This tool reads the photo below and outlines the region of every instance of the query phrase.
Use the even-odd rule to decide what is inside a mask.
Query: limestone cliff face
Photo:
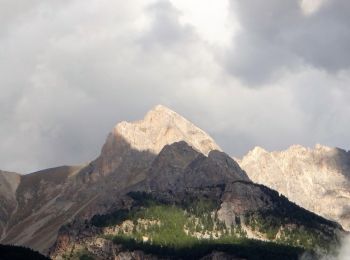
[[[334,220],[342,224],[345,229],[350,230],[350,153],[338,148],[332,148],[320,145],[316,145],[315,149],[306,148],[299,145],[295,145],[284,151],[278,152],[269,152],[259,147],[255,148],[246,155],[243,159],[239,161],[240,166],[244,169],[252,181],[265,185],[283,194],[292,201],[305,208],[329,219]]]
[[[181,141],[185,142],[206,156],[211,150],[221,150],[215,142],[209,135],[186,119],[175,112],[164,106],[158,105],[148,112],[143,120],[131,123],[126,122],[122,122],[116,125],[110,138],[118,138],[118,136],[122,136],[126,142],[130,144],[131,148],[141,151],[148,151],[157,155],[162,150],[165,145]],[[108,142],[107,140],[106,146],[108,146]]]
[[[139,161],[151,161],[152,155],[156,155],[162,150],[164,146],[175,142],[184,141],[200,153],[206,155],[213,150],[221,150],[220,148],[210,136],[183,117],[163,105],[158,105],[148,112],[143,120],[130,123],[124,121],[116,125],[108,137],[106,142],[103,147],[101,154],[96,163],[100,174],[108,174],[118,168],[126,158],[135,157],[136,152],[139,156]],[[135,151],[134,156],[130,156],[130,151]],[[135,163],[135,158],[132,158]]]

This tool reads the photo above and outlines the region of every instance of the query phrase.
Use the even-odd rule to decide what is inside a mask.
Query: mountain
[[[113,149],[114,140],[118,140],[119,135],[132,147],[130,148],[140,151],[147,151],[157,155],[162,150],[165,145],[180,141],[186,142],[196,150],[206,155],[213,150],[221,150],[215,142],[210,136],[183,117],[166,107],[161,105],[158,105],[148,112],[143,120],[132,123],[129,123],[124,121],[116,125],[112,132],[109,136],[102,152],[103,156],[109,149],[107,148]]]
[[[130,188],[128,193],[113,199],[117,204],[109,209],[105,214],[96,214],[89,220],[77,221],[61,228],[56,244],[49,253],[53,259],[61,259],[67,256],[67,252],[73,257],[89,256],[95,259],[119,259],[128,254],[135,255],[142,259],[197,258],[210,257],[206,255],[218,249],[224,253],[242,259],[250,259],[254,257],[258,259],[296,259],[306,250],[319,250],[327,253],[339,240],[342,230],[339,225],[316,215],[292,203],[276,192],[264,186],[253,183],[232,158],[220,151],[212,151],[206,156],[195,150],[185,142],[181,141],[164,147],[148,168],[146,179]]]
[[[266,259],[297,259],[305,250],[314,255],[316,249],[322,252],[329,252],[345,232],[338,224],[318,216],[290,202],[287,198],[264,186],[254,183],[240,167],[238,163],[223,152],[211,137],[177,113],[163,106],[156,106],[140,121],[131,123],[123,122],[116,125],[108,136],[99,156],[89,164],[78,166],[65,166],[48,169],[26,175],[3,173],[6,185],[1,186],[0,194],[5,202],[1,207],[1,243],[24,245],[49,255],[54,259],[83,258],[110,259],[128,257],[137,257],[149,259],[180,257],[191,253],[195,258],[202,257],[209,259],[222,255],[237,259],[251,258],[254,254]]]
[[[148,166],[165,145],[180,141],[184,141],[190,145],[197,151],[206,155],[212,150],[221,150],[214,140],[202,130],[175,112],[159,104],[146,114],[144,119],[136,122],[130,123],[124,121],[116,125],[112,131],[108,136],[100,155],[92,164],[93,172],[90,174],[92,179],[99,179],[99,176],[104,175],[115,174],[122,187],[129,186],[129,185],[144,178],[142,170]]]
[[[26,175],[16,175],[18,179],[13,200],[14,209],[10,213],[4,224],[5,228],[2,233],[1,242],[5,244],[14,244],[26,246],[44,252],[44,249],[50,247],[55,240],[58,230],[62,224],[66,222],[83,207],[74,197],[68,198],[74,176],[82,167],[73,167],[63,166]],[[11,200],[5,200],[9,204]]]
[[[164,145],[183,140],[190,144],[198,151],[207,154],[213,149],[221,150],[217,144],[203,131],[173,111],[163,106],[159,105],[147,113],[144,120],[132,123],[122,122],[116,125],[109,135],[98,158],[87,165],[79,166],[67,166],[52,168],[26,175],[22,175],[4,172],[0,172],[0,178],[1,182],[0,193],[3,202],[0,207],[0,221],[1,243],[16,244],[27,246],[45,253],[55,241],[59,228],[79,215],[87,217],[98,211],[106,210],[107,205],[114,203],[111,193],[117,196],[131,186],[145,179],[148,167]]]
[[[295,145],[284,151],[278,152],[269,152],[259,147],[256,147],[240,160],[238,160],[239,164],[246,172],[251,180],[258,183],[263,184],[277,191],[299,205],[328,219],[339,222],[346,229],[350,231],[350,152],[337,148],[332,148],[320,145],[316,145],[314,149],[306,148],[299,145]]]

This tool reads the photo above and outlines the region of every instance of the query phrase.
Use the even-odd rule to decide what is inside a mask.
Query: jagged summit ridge
[[[310,148],[299,145],[294,145],[283,151],[279,151],[269,152],[260,148],[255,148],[240,160],[238,161],[243,170],[245,170],[251,180],[258,183],[263,184],[282,193],[290,199],[303,207],[329,219],[334,220],[342,224],[345,229],[350,230],[349,210],[350,198],[350,152],[337,148],[328,147],[317,143],[314,148]]]
[[[159,153],[165,145],[174,143],[175,142],[184,141],[200,152],[206,155],[213,150],[221,150],[220,148],[211,137],[202,130],[180,115],[168,108],[162,105],[158,105],[148,112],[143,120],[129,123],[129,122],[124,121],[116,125],[107,141],[111,142],[119,138],[123,138],[126,142],[130,144],[131,148],[141,151],[148,151],[155,154]]]

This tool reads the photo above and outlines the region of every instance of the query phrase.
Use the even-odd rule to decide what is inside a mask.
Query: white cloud
[[[216,44],[222,46],[226,46],[230,44],[233,36],[239,29],[239,22],[230,17],[229,8],[229,1],[227,0],[218,1],[204,0],[171,0],[172,4],[181,11],[180,23],[189,24],[195,27],[201,37],[205,40],[212,44]]]
[[[328,0],[300,0],[300,6],[302,10],[305,15],[310,15],[318,11]]]

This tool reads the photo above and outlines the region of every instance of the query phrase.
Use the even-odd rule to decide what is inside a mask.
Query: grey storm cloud
[[[153,45],[161,45],[165,47],[170,47],[177,44],[182,43],[194,36],[192,35],[195,33],[192,31],[190,26],[183,26],[179,25],[179,18],[180,14],[179,10],[175,9],[171,3],[167,1],[162,1],[151,5],[146,9],[148,13],[152,15],[151,26],[150,30],[146,32],[144,36],[140,40],[145,47],[150,47]]]
[[[213,136],[225,151],[235,156],[241,156],[256,145],[271,149],[282,149],[295,143],[311,146],[317,143],[345,147],[350,147],[350,125],[347,120],[350,110],[350,99],[349,46],[347,25],[349,9],[347,1],[327,1],[319,10],[307,16],[300,11],[299,1],[251,1],[230,1],[229,18],[239,21],[240,29],[237,33],[229,22],[226,30],[234,35],[231,43],[226,46],[217,45],[203,36],[195,23],[186,22],[186,10],[174,0],[136,0],[131,2],[106,0],[29,1],[3,0],[0,4],[0,169],[18,171],[23,173],[64,164],[79,164],[93,159],[97,156],[108,133],[116,123],[122,120],[136,120],[142,118],[149,109],[159,103],[169,106],[192,121]],[[198,5],[206,3],[198,0]]]
[[[248,0],[246,1],[233,1],[231,8],[238,17],[242,30],[234,40],[234,47],[228,51],[229,54],[226,63],[227,68],[232,74],[253,85],[260,85],[270,80],[274,80],[286,70],[299,69],[302,65],[311,66],[329,73],[336,73],[350,68],[350,31],[348,27],[350,20],[349,12],[350,8],[350,2],[345,0],[326,1],[317,11],[308,15],[304,13],[300,5],[300,1],[292,0],[281,1],[275,0],[262,1],[258,0]]]
[[[33,6],[20,6],[13,1],[7,4],[6,12],[23,17],[21,21],[10,16],[8,22],[0,25],[1,29],[12,28],[1,40],[0,79],[2,83],[0,100],[1,116],[0,135],[3,141],[0,154],[1,168],[22,171],[29,171],[62,163],[80,163],[92,159],[97,156],[106,136],[114,124],[122,120],[134,120],[143,116],[150,108],[158,103],[165,103],[179,89],[184,71],[191,77],[202,67],[196,64],[197,54],[185,59],[196,45],[196,37],[190,37],[191,31],[188,26],[183,26],[179,23],[177,10],[168,2],[143,4],[143,1],[135,1],[132,5],[113,1],[98,1],[90,0],[83,3],[79,1],[67,1],[60,4],[37,3]],[[134,23],[142,13],[149,22],[141,31]]]

